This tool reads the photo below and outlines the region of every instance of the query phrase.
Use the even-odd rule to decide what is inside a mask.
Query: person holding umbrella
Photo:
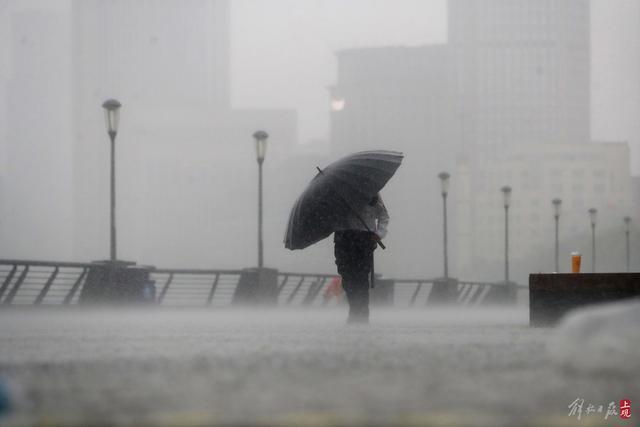
[[[348,323],[369,323],[369,290],[370,284],[369,279],[373,265],[373,254],[378,242],[386,236],[389,217],[387,210],[379,194],[377,194],[364,206],[359,215],[352,213],[344,218],[343,222],[337,226],[334,236],[334,254],[338,272],[342,278],[342,283],[349,305],[349,312]]]
[[[400,166],[403,159],[403,153],[391,151],[377,150],[355,153],[335,161],[324,169],[317,168],[318,172],[294,204],[290,214],[284,241],[285,247],[292,250],[305,248],[335,233],[334,238],[334,253],[338,270],[343,280],[343,286],[350,306],[348,322],[368,322],[369,274],[373,288],[373,251],[376,245],[386,249],[381,240],[385,236],[389,217],[379,193]]]

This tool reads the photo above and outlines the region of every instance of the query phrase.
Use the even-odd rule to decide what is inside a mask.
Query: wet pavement
[[[344,309],[284,310],[179,310],[163,309],[98,311],[24,308],[0,311],[0,388],[5,388],[10,400],[10,410],[0,417],[2,425],[226,425],[230,424],[297,425],[613,425],[621,419],[601,413],[568,416],[570,404],[578,397],[597,405],[639,396],[640,373],[621,370],[577,369],[553,356],[554,329],[530,328],[526,309],[468,309],[376,310],[370,326],[346,326]]]

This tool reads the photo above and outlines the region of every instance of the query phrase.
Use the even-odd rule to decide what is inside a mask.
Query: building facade
[[[588,210],[595,207],[598,211],[597,226],[598,233],[620,226],[624,217],[632,211],[632,182],[629,165],[629,145],[622,143],[559,144],[547,145],[542,151],[539,144],[520,144],[504,145],[499,149],[479,151],[474,159],[460,160],[453,175],[455,179],[456,227],[454,237],[457,243],[457,270],[461,276],[489,280],[503,277],[505,245],[505,213],[501,188],[508,184],[512,189],[508,216],[509,230],[510,277],[524,284],[530,272],[549,272],[554,270],[554,209],[551,200],[561,198],[560,228],[560,272],[568,272],[570,267],[570,253],[577,250],[583,254],[583,269],[590,272],[590,223]],[[620,259],[607,259],[606,251],[602,251],[602,260],[597,267],[599,271],[616,271]]]
[[[392,219],[389,245],[394,247],[394,257],[380,257],[378,270],[387,274],[424,276],[440,270],[441,256],[439,230],[439,208],[432,206],[439,196],[437,175],[441,170],[453,167],[458,141],[455,134],[457,117],[452,114],[450,50],[445,46],[427,46],[423,47],[396,47],[346,50],[338,52],[338,82],[331,90],[332,103],[331,122],[331,144],[334,157],[358,150],[381,149],[402,151],[406,156],[401,168],[382,194]],[[395,223],[394,218],[403,218]],[[399,187],[403,190],[392,190]]]
[[[381,270],[397,275],[437,276],[442,269],[442,217],[438,173],[444,169],[452,173],[449,202],[450,268],[454,275],[477,279],[494,280],[503,278],[503,213],[500,207],[500,186],[509,185],[527,202],[514,206],[514,229],[521,230],[525,238],[514,237],[513,254],[531,254],[553,239],[545,231],[552,222],[546,223],[553,197],[564,198],[568,218],[581,218],[589,207],[601,205],[612,217],[630,209],[629,158],[626,144],[590,144],[590,81],[589,2],[585,0],[553,1],[453,0],[449,1],[449,39],[447,44],[421,47],[389,47],[338,51],[338,72],[336,85],[330,88],[332,145],[335,154],[362,149],[384,148],[405,151],[406,159],[385,196],[401,220],[392,231],[408,249],[399,251]],[[579,236],[583,231],[578,221],[563,229],[569,235]],[[523,272],[536,264],[523,264],[515,270],[517,281],[527,280]]]
[[[590,4],[587,0],[557,1],[553,0],[449,0],[449,47],[452,51],[456,80],[455,86],[456,113],[465,117],[465,133],[476,144],[527,143],[587,142],[590,138]]]

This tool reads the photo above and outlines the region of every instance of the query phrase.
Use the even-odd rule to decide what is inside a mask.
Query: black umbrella
[[[364,151],[347,156],[329,165],[315,176],[295,203],[290,214],[284,242],[287,249],[303,249],[327,237],[334,232],[343,219],[351,214],[358,214],[364,207],[386,184],[401,164],[403,157],[402,153],[391,151]]]

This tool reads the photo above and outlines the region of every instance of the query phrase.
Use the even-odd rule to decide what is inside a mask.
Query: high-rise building
[[[449,0],[449,42],[457,80],[455,86],[456,113],[464,116],[467,135],[475,144],[552,143],[582,143],[590,140],[590,6],[588,0]]]
[[[451,100],[451,71],[449,51],[445,46],[428,46],[424,47],[403,47],[352,49],[338,52],[338,84],[331,88],[332,106],[331,118],[332,150],[336,153],[361,149],[383,148],[404,151],[432,152],[449,141]]]
[[[127,105],[148,108],[159,108],[169,111],[173,108],[202,108],[229,109],[229,0],[146,0],[131,2],[124,0],[101,1],[97,0],[77,0],[72,3],[73,27],[73,53],[76,102],[99,100],[116,92],[126,97]],[[85,106],[77,105],[80,110]]]
[[[590,249],[588,208],[598,208],[598,231],[620,227],[624,216],[633,208],[633,192],[629,161],[629,146],[625,143],[562,143],[548,145],[542,151],[539,144],[527,143],[504,146],[500,151],[478,150],[474,158],[460,161],[452,174],[455,178],[453,201],[456,205],[456,227],[452,237],[457,241],[456,270],[464,277],[473,277],[477,280],[492,280],[500,277],[504,262],[505,216],[501,188],[505,185],[512,187],[509,215],[509,245],[511,278],[523,283],[531,271],[552,271],[554,267],[554,224],[552,199],[561,198],[560,231],[560,272],[569,272],[569,254],[575,250],[586,255]],[[615,271],[618,264],[604,253],[599,264],[600,271]]]
[[[389,47],[341,51],[337,53],[338,73],[336,85],[331,88],[331,126],[333,151],[339,153],[363,149],[385,148],[405,151],[406,159],[386,196],[400,221],[388,238],[398,237],[408,249],[391,261],[379,269],[398,275],[434,275],[441,271],[442,255],[441,243],[442,223],[437,174],[444,169],[452,173],[452,193],[465,188],[456,184],[466,172],[458,165],[463,164],[483,173],[500,168],[501,153],[521,145],[527,153],[562,145],[564,152],[590,141],[589,4],[586,0],[555,1],[551,0],[450,0],[449,5],[449,39],[447,44],[419,47]],[[453,193],[449,199],[450,257],[453,275],[461,265],[487,265],[486,256],[499,263],[500,253],[492,250],[458,251],[458,246],[469,245],[469,232],[477,236],[485,231],[480,211],[469,208],[469,200],[459,203],[460,199]],[[547,160],[553,163],[565,154],[552,150]],[[541,215],[536,209],[525,207],[524,216]],[[612,162],[621,162],[621,156],[612,156]],[[471,269],[461,267],[461,272],[466,275]]]

